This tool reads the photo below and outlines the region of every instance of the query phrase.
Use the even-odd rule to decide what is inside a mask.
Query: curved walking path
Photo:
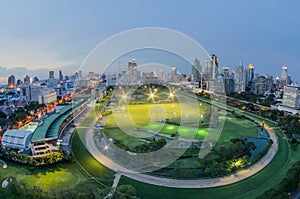
[[[114,171],[132,179],[142,182],[155,185],[168,187],[179,188],[204,188],[217,187],[232,184],[243,180],[259,172],[271,162],[275,156],[278,150],[278,142],[277,137],[275,133],[272,128],[265,124],[264,127],[268,132],[273,143],[269,149],[266,155],[259,160],[256,164],[246,169],[234,174],[228,176],[217,178],[206,179],[192,180],[184,180],[165,178],[153,176],[135,172],[128,169],[118,164],[111,160],[108,156],[104,155],[98,147],[94,139],[94,126],[96,122],[96,118],[87,130],[84,137],[81,138],[87,149],[92,155],[95,159],[105,166]],[[257,122],[262,123],[253,118]]]

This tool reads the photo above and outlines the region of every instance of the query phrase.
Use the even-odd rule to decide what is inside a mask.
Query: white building
[[[282,105],[293,109],[299,109],[300,107],[300,87],[290,86],[285,86],[284,89],[283,101]]]
[[[44,91],[38,96],[38,103],[41,104],[47,104],[55,102],[57,99],[57,95],[55,90],[53,89],[49,89]]]
[[[30,146],[31,139],[33,132],[29,131],[19,130],[13,129],[11,130],[7,130],[4,134],[2,140],[2,147],[7,147],[20,149],[22,151],[29,149],[31,145]]]
[[[237,66],[234,71],[235,88],[235,92],[240,92],[238,93],[245,92],[245,71],[243,66],[241,65],[239,66]]]

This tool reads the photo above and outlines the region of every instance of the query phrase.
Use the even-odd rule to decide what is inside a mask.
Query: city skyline
[[[298,2],[293,1],[294,4],[283,2],[276,3],[269,1],[262,2],[258,1],[246,2],[230,1],[226,2],[218,1],[213,4],[206,2],[177,3],[167,2],[157,2],[141,4],[137,1],[133,1],[129,4],[121,1],[107,2],[97,2],[93,5],[84,3],[52,2],[41,3],[31,1],[27,2],[8,2],[1,6],[1,24],[3,28],[0,32],[1,40],[0,54],[1,78],[9,76],[16,70],[28,70],[38,69],[43,71],[50,68],[59,67],[66,71],[77,68],[89,52],[98,44],[110,36],[129,29],[148,26],[170,28],[181,32],[191,37],[204,46],[210,54],[216,54],[220,59],[220,66],[228,66],[232,68],[240,62],[247,63],[252,63],[261,74],[265,74],[277,67],[277,74],[270,74],[279,77],[281,66],[288,66],[290,74],[297,74],[300,70],[297,66],[300,61],[297,57],[299,28],[294,25],[299,17],[295,9]],[[298,75],[292,75],[295,82],[300,82]],[[134,12],[121,12],[128,10],[129,5]],[[176,11],[182,7],[180,14]],[[169,12],[164,12],[167,7]],[[14,15],[10,15],[13,10]]]

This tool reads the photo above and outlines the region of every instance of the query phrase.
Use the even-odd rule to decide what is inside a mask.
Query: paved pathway
[[[191,180],[182,180],[166,178],[157,177],[135,172],[128,169],[116,163],[107,156],[103,154],[97,145],[94,139],[94,127],[96,120],[94,120],[91,124],[87,132],[82,139],[84,141],[85,145],[88,150],[97,160],[110,169],[125,176],[141,182],[162,186],[168,187],[183,188],[205,188],[222,186],[232,184],[238,182],[247,178],[259,172],[271,162],[275,156],[278,150],[278,142],[277,137],[272,128],[265,124],[264,127],[268,132],[273,142],[267,154],[262,158],[254,165],[249,168],[232,175],[224,177],[218,178],[207,179]]]
[[[112,198],[115,192],[119,182],[120,178],[122,175],[121,173],[117,173],[116,172],[115,177],[111,190],[108,194],[104,199]]]

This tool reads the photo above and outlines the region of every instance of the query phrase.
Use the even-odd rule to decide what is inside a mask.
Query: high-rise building
[[[54,79],[54,71],[49,71],[49,79]]]
[[[284,66],[283,65],[281,75],[281,79],[282,81],[286,81],[288,77],[287,68],[288,67]]]
[[[10,89],[14,89],[15,87],[15,77],[16,76],[12,75],[8,77],[8,88]]]
[[[191,80],[194,82],[199,82],[201,77],[202,69],[202,65],[201,67],[200,62],[197,58],[197,56],[194,61],[194,63],[192,67],[192,75]]]
[[[255,94],[260,95],[264,95],[266,90],[266,78],[263,76],[258,76],[255,82]]]
[[[39,82],[39,80],[37,76],[36,75],[33,79],[33,83],[35,83]]]
[[[203,72],[204,78],[208,80],[211,79],[217,79],[218,75],[218,60],[217,56],[213,54],[214,55],[209,56],[205,61],[204,69]]]
[[[30,78],[27,74],[24,78],[24,84],[30,84]]]
[[[300,87],[290,86],[284,86],[284,90],[283,101],[282,105],[292,109],[296,109],[300,108]]]
[[[274,85],[273,76],[269,75],[267,75],[266,78],[266,89],[269,93],[270,92],[273,90]]]
[[[223,82],[226,94],[227,93],[232,93],[236,90],[234,90],[234,86],[235,82],[234,81],[234,77],[230,72],[229,67],[222,67],[222,71],[221,75],[223,78]]]
[[[246,85],[247,87],[252,84],[251,83],[251,82],[254,78],[254,68],[253,64],[249,64],[247,68],[246,66],[246,78],[245,76],[246,80]]]
[[[218,72],[218,65],[219,61],[217,56],[214,54],[210,56],[212,57],[211,58],[213,62],[212,75],[212,79],[217,79],[218,75],[219,75]]]
[[[18,79],[16,83],[17,87],[18,86],[22,85],[22,80],[20,79]]]
[[[132,83],[136,83],[137,81],[137,64],[135,59],[133,59],[129,62],[128,63],[128,73],[130,77],[130,82]]]
[[[63,74],[61,70],[59,70],[59,81],[63,81]]]
[[[235,68],[234,72],[235,88],[235,92],[240,92],[238,93],[245,92],[245,71],[243,65],[241,65],[236,67]]]

